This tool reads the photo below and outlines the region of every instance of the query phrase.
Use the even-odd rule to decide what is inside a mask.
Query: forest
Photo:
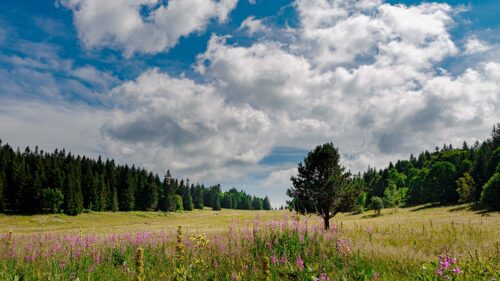
[[[83,212],[96,211],[127,211],[138,210],[151,211],[155,210],[173,212],[182,210],[187,211],[209,207],[215,210],[223,208],[251,210],[271,210],[269,197],[259,198],[233,188],[223,193],[220,184],[207,187],[202,184],[196,184],[190,183],[189,179],[175,179],[168,170],[162,180],[157,174],[134,166],[122,165],[117,165],[114,160],[104,160],[72,155],[64,150],[56,150],[51,153],[44,152],[37,147],[32,151],[28,146],[22,153],[19,149],[15,150],[8,144],[3,144],[0,139],[0,212],[15,214],[64,213],[70,215],[76,215]]]
[[[445,205],[461,203],[474,203],[477,207],[500,210],[500,123],[492,127],[491,137],[480,144],[477,140],[472,146],[463,141],[462,147],[458,148],[444,144],[442,148],[436,147],[432,152],[424,151],[416,157],[412,154],[408,160],[399,160],[395,164],[389,163],[388,167],[378,170],[370,168],[360,176],[363,180],[365,191],[357,198],[357,210],[361,211],[365,208],[370,208],[380,209],[380,201],[384,207],[398,207],[405,204],[410,206],[426,203],[433,203]]]

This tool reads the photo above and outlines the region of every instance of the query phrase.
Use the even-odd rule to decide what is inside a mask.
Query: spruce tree
[[[268,197],[269,196],[265,196],[263,203],[263,209],[266,210],[270,210],[272,209],[270,201]]]
[[[212,210],[216,211],[220,211],[221,209],[220,199],[220,195],[217,193],[216,195],[215,193],[214,200],[212,206]]]

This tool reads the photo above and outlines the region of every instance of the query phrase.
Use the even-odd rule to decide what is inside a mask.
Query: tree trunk
[[[330,220],[329,216],[325,216],[323,217],[324,221],[324,229],[327,230],[329,229],[330,225],[329,218]]]

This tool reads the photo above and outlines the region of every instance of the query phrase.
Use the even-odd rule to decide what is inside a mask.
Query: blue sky
[[[297,164],[314,145],[332,141],[343,153],[345,165],[355,171],[363,171],[368,165],[381,167],[391,161],[445,143],[459,144],[464,140],[486,139],[493,124],[500,120],[500,17],[500,1],[423,1],[247,0],[96,1],[92,0],[23,1],[3,0],[0,5],[0,138],[16,146],[38,145],[46,149],[65,148],[74,152],[94,156],[100,155],[149,168],[160,174],[170,168],[175,175],[209,183],[221,182],[227,188],[235,186],[260,195],[269,194],[275,206],[284,203],[286,189]]]

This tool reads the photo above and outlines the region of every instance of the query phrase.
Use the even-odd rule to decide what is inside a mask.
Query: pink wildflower
[[[276,264],[280,262],[279,261],[278,259],[274,254],[273,256],[272,254],[271,259],[272,264]]]
[[[296,264],[297,266],[300,270],[304,269],[304,262],[300,256],[298,256],[296,260]]]
[[[283,254],[281,258],[281,262],[284,264],[288,262],[287,258],[285,254]]]
[[[321,273],[319,277],[318,279],[317,277],[317,281],[330,281],[330,279],[327,275],[326,273]]]
[[[459,267],[455,267],[452,271],[452,273],[457,274],[463,273],[462,272],[462,271]]]

